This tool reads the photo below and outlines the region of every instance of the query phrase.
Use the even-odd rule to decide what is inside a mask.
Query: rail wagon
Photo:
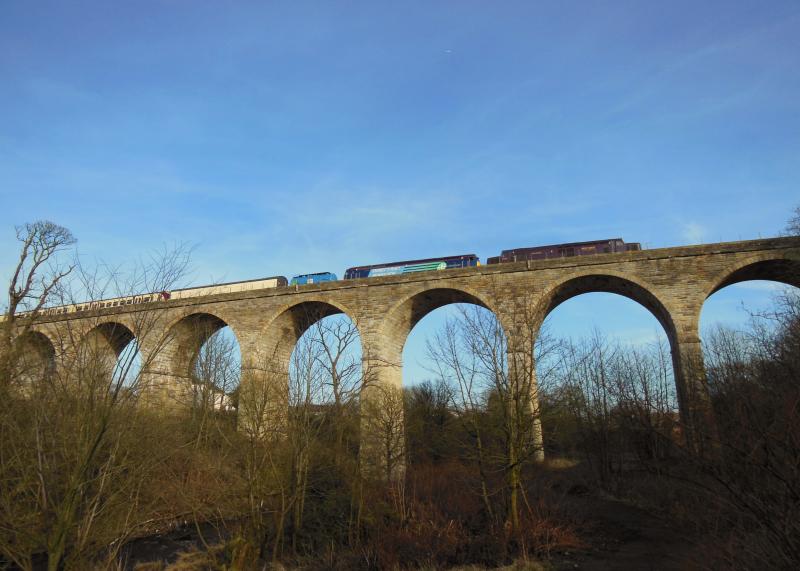
[[[44,308],[37,313],[46,316],[67,314],[93,310],[156,302],[172,299],[184,299],[202,296],[287,286],[288,282],[285,276],[274,276],[265,278],[179,289],[128,296],[104,299]],[[31,314],[31,312],[21,312],[17,315],[23,316]]]
[[[632,251],[638,251],[642,249],[640,243],[626,243],[620,238],[593,241],[569,243],[503,250],[499,256],[487,258],[487,264],[491,264],[568,257]]]

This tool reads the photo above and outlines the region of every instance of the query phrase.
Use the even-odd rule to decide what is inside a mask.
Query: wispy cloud
[[[689,244],[699,244],[704,242],[708,234],[708,230],[705,226],[693,221],[683,223],[681,234],[684,241]]]
[[[609,331],[608,333],[611,338],[623,344],[629,344],[636,347],[648,347],[667,340],[666,334],[662,328],[656,328],[641,327],[637,328],[632,328],[619,331]]]
[[[793,288],[782,283],[769,281],[748,281],[735,284],[729,287],[737,289],[751,291],[776,293],[793,290]]]
[[[667,121],[692,118],[725,110],[747,102],[760,92],[769,89],[774,78],[788,72],[786,67],[794,63],[793,59],[774,58],[760,68],[757,75],[748,77],[747,82],[737,89],[721,89],[710,96],[693,99],[691,106],[673,108],[668,112],[661,106],[652,104],[668,89],[695,73],[703,73],[724,58],[737,58],[740,54],[752,52],[759,49],[767,37],[778,37],[792,30],[800,19],[800,13],[795,12],[792,16],[773,20],[763,25],[754,27],[745,32],[738,31],[725,37],[713,38],[705,44],[687,48],[684,52],[666,60],[652,72],[630,88],[628,95],[613,105],[608,112],[609,117],[629,113],[633,110],[646,113],[649,109],[657,109],[657,117]]]

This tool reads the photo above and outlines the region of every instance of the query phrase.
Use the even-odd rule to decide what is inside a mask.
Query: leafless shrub
[[[143,513],[140,493],[150,471],[161,457],[141,444],[141,434],[147,434],[148,412],[133,405],[142,374],[132,372],[130,359],[117,360],[108,345],[121,340],[121,331],[109,324],[94,328],[95,338],[84,339],[84,329],[79,330],[68,322],[54,328],[55,355],[60,363],[58,367],[26,370],[25,390],[13,390],[21,355],[27,352],[26,337],[40,321],[40,310],[48,303],[68,303],[73,301],[63,279],[70,274],[76,284],[93,284],[98,274],[86,273],[79,265],[60,263],[56,255],[75,241],[68,231],[51,223],[37,222],[19,231],[23,251],[9,288],[9,309],[3,324],[2,358],[5,390],[0,423],[0,557],[28,570],[44,555],[49,569],[87,565],[90,560],[115,551],[138,527]],[[142,338],[153,330],[154,316],[143,316],[138,331]],[[21,318],[14,313],[20,306],[31,310]],[[84,322],[90,330],[94,318],[88,315]]]

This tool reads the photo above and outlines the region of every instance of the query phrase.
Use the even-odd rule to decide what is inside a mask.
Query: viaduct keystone
[[[179,400],[197,351],[212,333],[227,325],[233,330],[240,344],[243,371],[238,413],[241,426],[258,426],[261,418],[282,418],[287,398],[278,395],[287,385],[274,379],[287,379],[290,354],[301,335],[319,318],[342,313],[350,317],[360,332],[363,357],[362,368],[370,374],[369,388],[362,389],[362,405],[375,388],[400,388],[402,376],[402,350],[412,328],[431,311],[451,303],[472,303],[494,312],[508,338],[508,363],[535,385],[532,348],[542,322],[551,311],[569,298],[593,291],[620,294],[646,307],[664,327],[670,345],[681,418],[688,446],[699,447],[700,434],[713,434],[714,421],[710,408],[699,331],[700,314],[706,298],[727,285],[754,279],[772,280],[800,288],[800,237],[786,237],[504,264],[258,290],[95,310],[63,316],[40,317],[27,334],[26,346],[57,368],[67,352],[65,338],[91,345],[115,360],[130,340],[137,339],[144,363],[145,393],[162,401]],[[362,421],[362,447],[371,429]],[[536,411],[536,395],[532,394],[532,410]]]

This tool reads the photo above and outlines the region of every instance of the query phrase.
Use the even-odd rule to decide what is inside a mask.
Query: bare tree
[[[475,460],[477,464],[480,481],[480,493],[486,512],[490,519],[494,518],[488,480],[489,465],[481,416],[485,403],[487,387],[482,381],[482,372],[478,355],[472,351],[464,351],[459,322],[454,320],[445,321],[444,329],[427,342],[427,353],[435,368],[434,372],[443,383],[451,387],[450,396],[459,421],[466,432],[474,441]]]
[[[361,363],[354,354],[353,350],[360,340],[357,327],[352,321],[346,318],[333,317],[329,319],[319,319],[312,327],[312,342],[318,346],[318,351],[315,351],[314,361],[324,370],[323,385],[330,391],[330,395],[337,410],[351,402],[357,395],[360,389],[360,377]]]
[[[196,446],[207,439],[211,430],[219,432],[223,425],[231,425],[236,413],[236,399],[241,373],[241,367],[237,343],[230,335],[226,335],[225,329],[221,329],[209,335],[202,335],[208,337],[199,350],[193,364],[189,390],[191,397],[190,411],[197,436]]]
[[[791,217],[788,221],[785,230],[785,234],[792,236],[800,236],[800,206],[795,208]]]
[[[332,382],[333,378],[326,378],[326,371],[321,365],[320,359],[322,355],[324,343],[308,331],[300,340],[294,350],[289,375],[289,425],[287,433],[292,456],[291,468],[292,478],[289,487],[291,491],[289,503],[293,509],[292,530],[292,549],[296,552],[298,535],[302,525],[307,493],[312,451],[318,431],[322,429],[319,412],[319,404],[326,384]],[[315,333],[321,329],[314,328]]]
[[[41,309],[50,300],[50,295],[58,286],[62,279],[72,271],[73,265],[64,266],[57,263],[56,255],[76,242],[75,238],[69,230],[52,222],[43,220],[21,226],[16,228],[17,239],[22,243],[19,259],[9,285],[7,313],[13,316],[21,306],[32,312]]]
[[[357,404],[364,381],[360,357],[355,350],[359,342],[358,327],[350,320],[342,316],[323,317],[310,314],[311,326],[300,339],[293,352],[289,378],[289,397],[290,427],[288,437],[293,455],[292,501],[294,508],[292,527],[292,548],[297,551],[298,534],[302,529],[312,462],[318,469],[325,458],[332,458],[335,470],[348,472],[351,480],[358,480],[358,466],[351,456],[346,435],[353,433],[358,421]]]
[[[241,494],[246,498],[244,523],[240,532],[244,538],[242,560],[252,565],[259,560],[276,560],[283,545],[285,521],[292,508],[290,500],[292,475],[290,468],[291,454],[287,441],[289,426],[289,394],[285,371],[275,364],[281,362],[275,354],[264,354],[255,362],[243,369],[238,394],[239,429],[245,437],[245,451],[243,461],[243,477]]]
[[[34,554],[47,554],[48,569],[85,566],[87,561],[121,542],[138,528],[141,516],[139,494],[148,472],[162,457],[154,449],[145,454],[139,441],[151,412],[135,406],[137,390],[142,381],[141,371],[133,371],[132,358],[118,359],[116,353],[132,334],[122,326],[102,323],[97,313],[89,312],[78,322],[65,321],[51,325],[60,366],[49,375],[41,375],[27,392],[7,393],[0,419],[0,483],[0,554],[25,569],[32,568]],[[15,308],[23,304],[34,309],[16,329],[6,329],[6,339],[44,319],[39,310],[52,300],[58,286],[58,303],[72,304],[68,288],[60,288],[62,279],[74,268],[60,269],[45,262],[72,240],[70,233],[46,223],[29,227],[36,237],[23,241],[23,255],[12,281]],[[137,312],[135,329],[141,340],[158,335],[160,312],[154,309]],[[169,262],[157,262],[144,270],[151,275],[180,275],[180,268],[160,273],[158,266]],[[96,273],[79,271],[76,282],[94,285]],[[169,289],[173,284],[162,282],[149,291]],[[155,343],[146,360],[154,358],[159,349]],[[43,235],[52,238],[52,243],[43,242]],[[23,275],[23,286],[15,286]],[[94,336],[83,337],[90,330]]]
[[[800,373],[800,296],[795,289],[779,295],[774,312],[754,316],[749,326],[739,331],[718,327],[707,336],[704,344],[711,396],[720,425],[721,457],[699,465],[694,479],[710,488],[708,503],[729,524],[720,530],[711,529],[712,535],[726,532],[729,536],[720,538],[720,543],[736,545],[737,551],[728,553],[733,567],[763,566],[773,568],[790,568],[800,560],[800,407],[800,390],[797,383]],[[714,484],[708,484],[709,475]]]
[[[493,314],[476,306],[461,308],[458,318],[447,322],[443,330],[427,346],[438,377],[452,386],[453,405],[462,424],[474,443],[475,458],[480,476],[481,497],[488,516],[493,517],[495,512],[490,497],[489,475],[492,470],[499,470],[503,473],[507,494],[506,519],[516,534],[520,525],[520,494],[523,488],[522,467],[539,456],[542,452],[538,434],[538,390],[535,383],[534,360],[534,345],[523,346],[524,355],[510,354],[509,342],[501,324]],[[499,452],[486,446],[490,435],[486,431],[492,425],[499,426],[503,446]],[[542,344],[537,353],[544,357],[548,351],[548,336],[544,333],[530,342]],[[493,415],[497,423],[487,422],[487,415]]]
[[[348,433],[358,429],[358,410],[356,406],[363,381],[360,361],[353,352],[358,336],[356,325],[337,316],[331,317],[312,311],[301,318],[310,326],[296,343],[286,369],[277,346],[273,355],[262,355],[258,364],[250,364],[243,370],[239,404],[241,427],[246,434],[248,450],[245,460],[245,494],[250,500],[247,536],[251,538],[263,558],[277,560],[285,550],[301,551],[300,539],[306,528],[307,503],[310,488],[320,493],[321,483],[313,479],[321,472],[347,473],[345,488],[329,491],[339,496],[350,494],[351,513],[358,514],[359,467],[354,455]],[[353,525],[358,526],[357,516],[353,516]]]
[[[64,278],[70,274],[75,266],[61,262],[59,255],[75,243],[75,238],[69,230],[52,222],[43,220],[21,226],[16,228],[17,239],[21,242],[19,258],[9,283],[7,303],[4,318],[0,326],[0,387],[9,381],[13,367],[21,352],[19,344],[15,340],[23,340],[34,321],[30,318],[22,320],[22,324],[18,325],[18,311],[24,310],[35,316],[58,291]]]
[[[404,399],[401,387],[374,384],[363,390],[361,406],[362,431],[366,426],[369,432],[362,435],[362,471],[385,482],[390,482],[402,479],[405,469]],[[377,461],[378,465],[365,465],[364,461]]]

